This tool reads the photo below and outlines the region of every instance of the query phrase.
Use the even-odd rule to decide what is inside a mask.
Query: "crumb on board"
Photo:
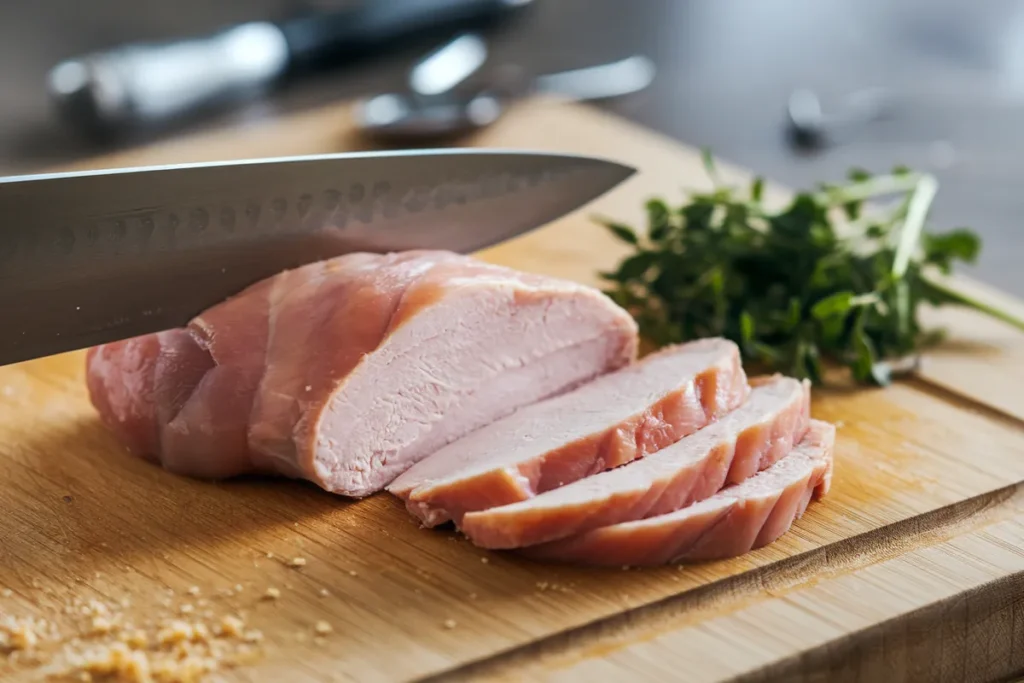
[[[329,634],[333,632],[333,628],[328,622],[323,620],[320,620],[315,623],[314,629],[317,634],[322,636]]]
[[[355,570],[349,570],[349,572],[350,576],[354,576],[352,577],[358,576],[358,572]]]
[[[453,629],[457,626],[457,622],[453,619],[449,618],[444,621],[443,624],[446,629]]]
[[[268,587],[265,592],[263,598],[270,600],[277,600],[282,595],[279,589],[275,587]]]
[[[330,592],[325,588],[321,588],[319,591],[319,595],[322,597],[328,597],[330,596]]]
[[[56,623],[34,617],[19,618],[0,612],[0,661],[19,666],[37,666],[44,679],[123,681],[129,683],[178,683],[206,681],[211,673],[245,664],[261,654],[262,632],[245,624],[245,610],[237,610],[237,614],[215,615],[213,610],[205,610],[205,618],[199,617],[191,603],[183,603],[173,610],[170,598],[165,601],[173,616],[133,619],[124,612],[133,605],[128,598],[111,597],[107,600],[73,598],[63,605],[63,613],[71,618],[72,632],[61,635]],[[334,630],[327,622],[316,622],[313,632],[321,640]],[[271,586],[263,597],[278,598],[281,591]],[[193,597],[202,593],[197,586],[184,591]],[[241,592],[241,583],[234,586]]]
[[[297,568],[306,566],[306,558],[297,556],[290,559],[288,563],[291,567]]]
[[[7,598],[8,598],[12,597],[13,593],[12,589],[6,588],[2,588],[4,589],[0,589],[0,597]]]
[[[481,563],[488,564],[489,562],[489,558],[485,556],[484,556],[480,558]]]
[[[145,649],[149,643],[149,639],[145,631],[141,629],[134,629],[134,630],[123,632],[120,637],[120,639],[133,649]]]
[[[223,635],[234,637],[240,637],[244,632],[244,622],[238,617],[230,615],[226,615],[221,620],[219,628],[219,632]]]
[[[236,583],[234,586],[234,591],[237,593],[241,593],[243,590],[243,586],[240,584]]]
[[[91,625],[91,633],[93,634],[100,635],[110,633],[114,628],[114,623],[108,618],[104,616],[96,616],[92,618]]]
[[[0,651],[6,650],[15,651],[25,651],[30,650],[37,645],[41,631],[45,628],[45,621],[29,617],[18,619],[6,615],[0,618]]]
[[[268,559],[273,559],[274,557],[274,553],[272,552],[267,552],[264,556]]]

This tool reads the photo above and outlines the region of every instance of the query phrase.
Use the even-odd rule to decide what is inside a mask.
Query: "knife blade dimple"
[[[384,252],[421,248],[471,252],[538,227],[576,209],[629,177],[635,171],[615,162],[579,156],[494,150],[432,150],[404,152],[360,153],[0,178],[0,310],[4,310],[6,331],[0,334],[0,365],[186,324],[195,315],[259,280],[289,268],[359,250]]]

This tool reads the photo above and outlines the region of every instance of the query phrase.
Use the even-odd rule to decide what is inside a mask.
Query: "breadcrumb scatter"
[[[121,640],[134,649],[145,649],[149,643],[149,639],[144,631],[140,629],[136,629],[129,632],[122,633]]]
[[[134,618],[124,611],[133,605],[128,598],[110,597],[108,602],[95,599],[70,598],[65,604],[54,606],[55,611],[64,614],[73,630],[62,637],[55,623],[32,616],[18,618],[0,611],[0,661],[17,667],[36,666],[39,680],[100,681],[131,683],[198,683],[211,680],[210,675],[257,660],[261,652],[262,631],[246,626],[244,609],[234,614],[214,614],[213,610],[204,610],[205,618],[199,618],[192,603],[184,603],[174,608],[169,597],[165,602],[167,609]],[[318,639],[332,632],[331,625],[317,621],[313,629]],[[261,598],[280,598],[280,591],[271,586]],[[197,585],[184,592],[194,597],[202,593]],[[149,599],[159,602],[162,591]],[[209,600],[199,599],[200,606],[211,604]],[[167,589],[166,595],[174,595],[174,590]],[[241,583],[234,587],[241,592]]]
[[[323,620],[320,620],[316,622],[314,629],[318,635],[325,635],[329,634],[333,632],[332,626],[327,622]]]
[[[294,557],[288,562],[289,566],[294,567],[304,567],[306,564],[306,559],[303,557]]]
[[[113,630],[114,626],[109,618],[102,616],[96,616],[92,618],[91,625],[91,633],[99,635],[110,633]]]
[[[39,640],[40,632],[44,630],[46,625],[45,620],[38,620],[32,617],[27,617],[20,619],[5,615],[0,617],[0,652],[7,651],[17,652],[30,650],[36,646]]]

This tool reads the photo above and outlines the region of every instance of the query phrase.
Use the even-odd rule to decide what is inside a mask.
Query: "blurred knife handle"
[[[50,71],[48,88],[60,115],[72,125],[90,134],[106,138],[128,129],[157,123],[266,87],[287,71],[288,49],[282,30],[270,22],[254,22],[240,25],[208,37],[161,44],[130,45],[63,62]]]
[[[393,47],[396,41],[423,32],[460,27],[493,19],[518,6],[529,4],[530,0],[373,0],[352,9],[302,15],[280,22],[248,22],[206,37],[156,44],[132,44],[68,60],[50,70],[48,90],[60,116],[69,124],[94,137],[110,138],[135,128],[146,127],[197,112],[211,106],[256,93],[291,73],[328,65],[369,52]]]

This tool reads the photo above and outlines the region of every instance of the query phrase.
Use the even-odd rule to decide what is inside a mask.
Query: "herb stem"
[[[1024,331],[1024,318],[1020,318],[1005,310],[992,305],[971,296],[956,288],[928,277],[922,276],[922,280],[931,288],[942,294],[947,301],[976,310]]]
[[[909,192],[915,188],[921,179],[921,174],[891,174],[873,178],[841,187],[833,187],[815,194],[819,201],[836,205],[861,201],[884,195]]]
[[[893,262],[892,273],[895,278],[902,278],[906,272],[912,256],[918,246],[928,212],[938,189],[938,183],[934,176],[928,175],[922,175],[916,185],[908,204],[907,214],[900,231],[899,240]]]

